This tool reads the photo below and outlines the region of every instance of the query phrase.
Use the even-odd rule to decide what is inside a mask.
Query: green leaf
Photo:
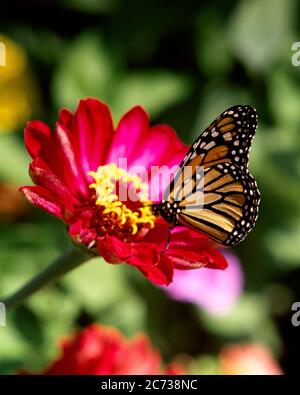
[[[250,1],[244,0],[239,2],[237,8],[234,10],[232,19],[229,28],[229,38],[231,42],[232,49],[237,58],[241,60],[247,68],[257,71],[267,71],[274,63],[282,58],[286,61],[290,62],[291,54],[290,48],[293,36],[292,33],[293,16],[295,15],[295,1],[277,0],[254,0]]]
[[[275,258],[277,264],[281,269],[286,270],[290,270],[293,268],[300,268],[300,249],[295,246],[300,246],[300,224],[297,222],[295,222],[289,226],[281,227],[280,229],[276,229],[270,232],[265,236],[265,240],[266,248],[271,256]]]
[[[221,15],[216,13],[210,14],[205,12],[200,15],[198,22],[196,54],[199,68],[207,75],[214,79],[218,76],[229,72],[233,65],[233,60],[226,34],[226,26],[222,23],[222,19]]]
[[[164,70],[150,70],[125,74],[125,70],[120,69],[118,59],[114,59],[113,55],[106,47],[100,37],[93,32],[89,32],[81,35],[73,42],[55,73],[52,86],[52,90],[55,102],[59,106],[75,107],[79,99],[87,97],[97,97],[102,100],[109,103],[117,119],[133,105],[142,105],[154,116],[159,115],[168,108],[178,103],[187,97],[192,87],[191,80],[184,75]]]
[[[269,91],[268,89],[270,104],[270,109],[272,113],[273,117],[277,123],[281,125],[285,128],[296,125],[297,129],[300,122],[300,95],[297,81],[293,80],[290,75],[283,70],[279,70],[273,73],[272,73],[268,81],[269,83]],[[281,134],[285,135],[288,133],[282,133]]]
[[[104,43],[98,33],[89,31],[79,35],[70,45],[57,69],[54,74],[52,88],[53,96],[57,106],[75,107],[79,99],[87,97],[98,97],[105,101],[109,101],[112,90],[116,81],[116,65]]]
[[[58,286],[54,284],[41,290],[36,296],[31,298],[27,303],[33,314],[37,316],[42,327],[43,346],[39,348],[39,353],[33,356],[27,355],[28,363],[34,367],[37,371],[55,358],[58,352],[58,343],[62,337],[71,334],[74,330],[74,323],[79,315],[81,306],[67,293],[58,288]]]
[[[152,116],[156,116],[160,114],[168,108],[176,104],[185,99],[192,89],[191,80],[184,75],[172,72],[161,70],[148,70],[141,72],[136,72],[129,74],[121,80],[115,95],[115,98],[112,104],[113,111],[117,118],[121,116],[126,111],[131,107],[135,105],[142,105]]]
[[[40,348],[44,341],[42,328],[41,326],[41,322],[36,314],[30,309],[26,306],[20,306],[13,311],[13,317],[15,326],[21,335],[25,340],[34,345]]]
[[[12,133],[8,134],[0,134],[0,179],[4,181],[8,182],[12,184],[21,184],[19,185],[30,183],[28,172],[29,157],[28,156],[25,149],[20,142],[18,138],[17,134]]]
[[[26,355],[30,352],[30,348],[26,341],[20,335],[15,329],[13,322],[9,318],[5,327],[0,327],[0,374],[10,374],[17,371],[22,365],[23,360]]]
[[[97,312],[122,300],[127,294],[128,287],[122,265],[111,265],[107,263],[99,257],[98,257],[86,263],[69,274],[62,280],[74,299],[89,312]]]

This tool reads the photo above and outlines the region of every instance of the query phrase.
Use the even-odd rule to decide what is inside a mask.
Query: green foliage
[[[2,134],[0,137],[0,178],[2,181],[11,182],[15,184],[28,182],[29,180],[27,165],[28,161],[28,157],[22,145],[18,140],[16,135],[10,134]]]
[[[186,143],[191,143],[216,115],[229,106],[240,103],[255,105],[259,116],[259,126],[250,157],[250,168],[256,179],[263,196],[258,224],[247,240],[236,249],[242,261],[246,279],[245,292],[232,312],[225,316],[217,318],[191,305],[173,301],[132,268],[124,265],[109,265],[100,258],[96,258],[35,295],[24,305],[8,314],[6,327],[0,327],[0,373],[12,372],[22,367],[35,370],[41,369],[57,355],[56,339],[93,320],[117,327],[130,336],[137,332],[146,331],[167,360],[177,353],[189,354],[194,358],[189,372],[216,373],[218,368],[216,355],[225,343],[250,340],[267,344],[279,356],[288,355],[294,347],[282,322],[289,324],[291,299],[299,296],[300,262],[300,69],[291,65],[291,43],[300,40],[299,5],[296,1],[274,0],[195,2],[148,2],[117,0],[61,0],[48,6],[47,24],[32,26],[30,15],[45,11],[34,2],[27,5],[23,18],[0,16],[1,31],[21,44],[26,52],[40,91],[41,101],[33,116],[48,121],[55,120],[58,108],[67,106],[74,110],[79,99],[89,96],[94,96],[109,104],[113,111],[115,124],[123,113],[136,104],[142,105],[150,112],[152,122],[167,122],[175,128]],[[68,246],[68,241],[62,224],[33,208],[13,221],[0,223],[0,296],[13,291],[46,265]],[[21,130],[0,136],[0,181],[17,186],[29,183],[28,170],[29,158],[23,147],[23,136]],[[57,23],[56,16],[61,16],[66,26]],[[291,370],[291,361],[285,365]]]
[[[288,62],[290,59],[290,44],[293,37],[291,28],[295,12],[295,1],[275,0],[258,0],[250,1],[242,0],[238,5],[233,13],[233,15],[228,33],[233,52],[236,57],[244,63],[245,67],[255,71],[269,71],[272,66],[284,56]]]
[[[256,342],[261,342],[270,346],[273,350],[280,351],[281,343],[273,323],[269,316],[268,306],[261,295],[252,295],[245,293],[232,311],[225,316],[215,317],[201,311],[199,311],[199,316],[203,325],[207,327],[210,332],[229,339],[240,338]]]
[[[112,11],[118,4],[118,0],[61,0],[60,2],[61,6],[80,11],[84,13],[107,13]]]
[[[121,59],[108,50],[108,46],[97,32],[84,32],[72,42],[54,75],[53,86],[53,95],[56,100],[58,107],[65,106],[75,108],[79,98],[92,97],[98,97],[105,102],[109,103],[117,119],[131,107],[138,104],[143,106],[153,115],[161,114],[164,110],[181,101],[191,92],[191,80],[181,73],[176,73],[166,70],[153,69],[138,71],[126,71]]]

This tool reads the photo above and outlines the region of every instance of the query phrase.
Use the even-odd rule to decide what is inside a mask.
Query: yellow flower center
[[[148,188],[147,184],[143,183],[140,177],[136,175],[130,175],[124,170],[115,166],[117,165],[113,163],[108,165],[100,166],[96,172],[92,171],[88,173],[94,180],[88,187],[95,192],[92,197],[97,208],[97,227],[100,234],[104,235],[108,233],[117,235],[127,241],[132,236],[144,235],[148,230],[154,227],[155,217],[152,211],[152,203],[148,198]]]

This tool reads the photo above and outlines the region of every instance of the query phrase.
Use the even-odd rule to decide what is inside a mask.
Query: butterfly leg
[[[160,253],[166,253],[164,252],[168,251],[171,240],[171,232],[174,228],[174,225],[173,225],[169,227],[168,230],[168,238],[166,247],[162,250],[161,249]]]

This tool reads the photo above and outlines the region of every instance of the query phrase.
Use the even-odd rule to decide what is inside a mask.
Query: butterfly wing
[[[225,162],[204,169],[202,179],[197,180],[197,183],[191,191],[178,204],[178,212],[177,219],[180,224],[205,233],[211,238],[220,243],[228,246],[237,244],[242,241],[253,227],[257,219],[259,200],[260,196],[254,179],[249,173],[245,174],[236,164]]]
[[[222,113],[202,134],[194,143],[181,164],[164,196],[163,202],[178,203],[177,222],[183,225],[191,227],[206,234],[213,239],[223,244],[233,245],[243,240],[255,224],[259,202],[259,194],[255,181],[248,171],[248,154],[257,125],[257,117],[255,109],[250,106],[240,106],[232,107]],[[202,175],[198,173],[199,168],[204,170]]]

